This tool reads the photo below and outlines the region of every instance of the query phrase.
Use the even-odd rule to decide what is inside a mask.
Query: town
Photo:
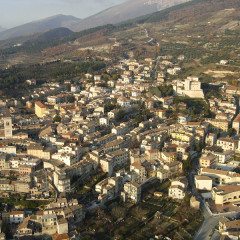
[[[172,76],[176,76],[181,69],[177,64],[173,65],[171,56],[159,56],[155,59],[149,58],[139,61],[132,59],[125,59],[115,65],[107,67],[104,74],[95,75],[88,73],[78,82],[69,80],[62,83],[38,85],[37,79],[26,80],[26,84],[35,88],[33,94],[20,99],[14,97],[1,99],[1,118],[2,122],[0,136],[0,168],[1,172],[0,187],[2,200],[1,219],[2,228],[1,239],[15,237],[19,239],[24,236],[52,236],[52,239],[70,239],[70,237],[84,236],[97,229],[84,229],[84,225],[103,209],[110,208],[119,226],[125,223],[124,208],[133,208],[144,202],[159,209],[149,216],[142,208],[137,210],[144,223],[161,221],[168,216],[169,225],[164,231],[171,231],[171,227],[177,228],[183,223],[179,220],[170,219],[181,209],[191,208],[193,213],[193,221],[200,221],[189,227],[189,231],[184,235],[201,234],[201,230],[215,235],[210,224],[215,223],[219,234],[238,237],[238,221],[240,190],[240,175],[239,171],[240,143],[238,136],[240,129],[239,98],[237,96],[240,90],[223,82],[219,83],[220,98],[213,96],[207,99],[202,85],[197,76],[189,76],[184,80],[168,79]],[[166,214],[160,205],[167,201],[174,209]],[[197,232],[205,216],[209,223]],[[179,63],[185,59],[183,54],[176,59]],[[162,239],[156,231],[155,239]],[[118,202],[123,209],[114,205]],[[198,214],[200,218],[194,219],[194,215]]]
[[[0,240],[238,240],[240,236],[240,43],[240,0],[111,0],[109,5],[104,1],[60,1],[42,1],[37,8],[35,1],[25,0],[28,4],[13,3],[17,11],[24,8],[21,18],[16,14],[12,28],[2,20],[10,16],[0,14],[1,25],[0,30]],[[40,19],[40,13],[49,14],[50,9],[55,13],[68,13],[77,15],[57,15],[32,22],[30,18]],[[23,17],[27,23],[20,25]],[[94,7],[96,14],[91,16]],[[27,5],[32,11],[25,9]]]

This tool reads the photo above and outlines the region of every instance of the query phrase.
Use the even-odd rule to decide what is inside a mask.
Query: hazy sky
[[[71,15],[81,18],[83,18],[96,13],[102,10],[127,0],[0,0],[0,26],[7,28],[13,27],[25,23],[58,14],[62,14]]]

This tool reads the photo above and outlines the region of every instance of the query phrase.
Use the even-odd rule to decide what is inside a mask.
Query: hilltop
[[[0,40],[1,40],[23,36],[29,36],[37,33],[41,33],[57,28],[65,27],[70,29],[72,25],[80,22],[82,20],[73,16],[61,15],[62,14],[58,15],[47,18],[41,20],[35,21],[28,23],[3,31],[0,34]]]

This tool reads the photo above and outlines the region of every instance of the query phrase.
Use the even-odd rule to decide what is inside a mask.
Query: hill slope
[[[149,23],[165,21],[177,21],[178,23],[183,22],[188,23],[192,23],[192,20],[197,20],[202,21],[206,20],[205,17],[208,18],[212,15],[223,10],[228,9],[234,9],[239,10],[240,6],[240,0],[193,0],[189,2],[171,7],[162,11],[147,15],[128,21],[128,23],[136,23],[140,24],[145,23]],[[220,16],[220,21],[224,19],[224,16]]]
[[[0,26],[0,32],[2,32],[6,30],[7,29],[5,29]]]
[[[190,1],[191,0],[162,0],[164,1],[156,0],[128,0],[128,1],[103,11],[95,15],[91,16],[72,26],[72,30],[76,31],[80,31],[86,29],[98,26],[109,24],[116,24],[126,20],[135,18],[144,15],[156,12],[167,8],[173,6]]]
[[[190,55],[200,55],[205,52],[206,48],[205,44],[212,41],[214,46],[218,44],[224,45],[235,45],[240,42],[238,32],[231,36],[224,33],[227,30],[240,31],[240,0],[193,0],[190,2],[184,3],[161,11],[146,15],[115,25],[106,25],[78,32],[72,32],[66,29],[52,30],[44,35],[37,34],[26,40],[21,41],[22,47],[15,47],[4,44],[0,45],[0,62],[2,57],[2,61],[19,62],[19,56],[24,56],[25,53],[30,54],[34,53],[37,57],[44,59],[48,57],[48,52],[50,57],[60,58],[67,55],[75,56],[79,56],[80,51],[85,48],[94,49],[101,49],[102,45],[105,48],[107,44],[112,46],[110,52],[113,48],[114,38],[121,46],[112,52],[118,56],[128,51],[128,49],[136,49],[140,55],[144,53],[146,49],[139,51],[143,48],[149,49],[149,45],[153,44],[151,51],[155,53],[157,44],[161,46],[161,50],[168,49],[172,49],[180,54],[186,54],[187,48]],[[224,41],[219,43],[214,40]],[[152,43],[148,44],[151,38]],[[225,59],[223,55],[220,59]],[[148,33],[146,37],[146,29]],[[127,41],[131,38],[131,42]],[[164,52],[172,52],[167,50]],[[203,41],[199,36],[203,38]],[[98,54],[101,54],[99,50]]]
[[[42,33],[48,31],[52,29],[64,27],[69,28],[73,25],[80,22],[81,20],[72,16],[60,15],[55,15],[57,16],[50,17],[42,20],[36,21],[29,23],[13,28],[4,31],[0,33],[0,40],[1,40],[18,37],[21,36],[25,36],[32,35],[36,33]]]

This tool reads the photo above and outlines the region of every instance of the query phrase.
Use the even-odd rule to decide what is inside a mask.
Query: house
[[[125,97],[122,97],[118,98],[118,104],[123,107],[130,107],[131,105],[131,100]]]
[[[237,147],[237,142],[231,138],[219,138],[217,141],[217,146],[221,147],[223,150],[228,151],[226,150],[230,150],[234,151]]]
[[[231,220],[225,217],[224,217],[220,219],[219,224],[219,232],[223,237],[225,236],[229,238],[230,239],[236,239],[236,240],[240,238],[240,221],[239,219],[233,220]]]
[[[164,108],[169,109],[167,108],[171,107],[173,103],[173,99],[175,99],[171,96],[167,96],[169,97],[162,97],[158,99],[158,100],[162,102]]]
[[[157,108],[154,112],[156,115],[157,116],[162,119],[165,119],[166,117],[166,110],[158,109]]]
[[[110,177],[112,175],[115,169],[121,169],[125,167],[129,164],[129,155],[128,150],[122,149],[120,149],[113,152],[106,154],[106,156],[100,160],[100,164],[103,171],[108,173]]]
[[[71,190],[70,179],[66,174],[65,172],[59,171],[54,171],[53,176],[54,181],[54,185],[55,185],[59,192],[70,192]]]
[[[109,125],[109,119],[106,117],[102,117],[100,118],[99,119],[99,124],[102,125]]]
[[[33,156],[38,158],[43,159],[50,160],[51,158],[52,153],[50,149],[46,149],[42,146],[38,144],[30,144],[27,148],[27,155]]]
[[[147,179],[147,173],[146,169],[141,162],[137,161],[135,162],[130,165],[130,169],[131,173],[135,179],[135,181],[140,182],[138,183],[142,183],[146,181]]]
[[[228,184],[233,184],[240,183],[240,174],[234,172],[221,170],[214,169],[208,168],[201,168],[199,172],[199,175],[207,176],[211,178],[213,180],[213,184],[215,185]]]
[[[206,145],[211,146],[215,145],[217,141],[217,135],[214,133],[210,133],[206,136],[206,140],[205,141]]]
[[[18,224],[22,222],[23,222],[24,216],[24,211],[13,211],[9,213],[9,220],[10,224]]]
[[[235,129],[235,130],[238,135],[240,132],[240,114],[238,114],[234,119],[232,124],[232,128]]]
[[[204,120],[208,123],[210,123],[210,124],[214,130],[220,130],[226,132],[228,131],[229,127],[229,122],[227,120],[221,119],[208,119]]]
[[[133,203],[138,203],[141,199],[142,188],[141,184],[139,184],[135,182],[126,182],[124,185],[124,189],[121,195],[123,199],[123,201],[127,201],[129,198],[129,200],[135,202]]]
[[[25,217],[22,223],[20,223],[18,227],[16,232],[16,236],[20,237],[21,236],[31,236],[33,233],[33,229],[34,228],[30,227],[30,223],[33,223],[33,221],[31,221],[31,217],[30,216],[26,218]],[[32,226],[34,225],[32,224],[31,224]]]
[[[228,203],[239,203],[240,199],[240,185],[219,185],[221,186],[214,187],[212,190],[212,197],[215,202],[215,204],[219,204],[222,205]]]
[[[121,177],[110,177],[112,178],[107,178],[95,185],[95,191],[100,194],[99,195],[98,199],[104,202],[111,200],[118,196],[120,193],[120,192],[122,185]]]
[[[185,178],[183,178],[178,180],[173,180],[171,183],[171,185],[168,192],[168,196],[171,198],[179,200],[185,199],[184,198],[186,194],[187,183]]]
[[[47,106],[40,101],[36,101],[38,102],[35,102],[35,113],[37,117],[42,118],[46,115],[47,111]]]
[[[195,208],[193,209],[199,210],[200,208],[200,201],[195,198],[197,197],[193,196],[190,198],[190,207]]]
[[[156,169],[156,177],[161,180],[159,181],[165,181],[163,180],[169,179],[173,177],[179,176],[182,172],[182,163],[178,161],[176,161],[169,164],[164,164],[159,168]]]
[[[200,167],[205,168],[211,167],[215,165],[217,160],[217,157],[214,155],[210,153],[208,154],[203,154],[199,160],[199,163]]]
[[[211,191],[212,189],[213,180],[210,177],[206,176],[202,176],[196,175],[195,178],[195,183],[196,189],[201,190]]]
[[[177,81],[173,88],[176,94],[179,95],[187,96],[191,98],[199,98],[203,99],[204,98],[204,94],[202,89],[201,86],[201,82],[200,82],[198,77],[189,77],[183,82]]]

